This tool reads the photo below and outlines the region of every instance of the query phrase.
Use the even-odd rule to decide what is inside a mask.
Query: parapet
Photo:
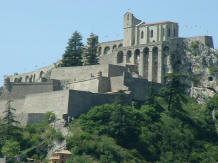
[[[195,37],[185,38],[192,41],[198,41],[203,44],[211,48],[214,48],[213,40],[212,36],[196,36],[198,37]]]

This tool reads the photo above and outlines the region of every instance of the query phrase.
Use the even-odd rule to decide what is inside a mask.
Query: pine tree
[[[171,73],[165,76],[165,87],[161,89],[161,93],[162,97],[164,97],[168,103],[168,110],[173,110],[171,109],[178,110],[182,110],[181,102],[182,102],[186,103],[187,101],[185,97],[185,91],[186,85],[181,82],[186,76],[181,74]]]
[[[68,43],[68,47],[67,45],[64,55],[63,53],[62,63],[59,65],[62,67],[80,66],[82,65],[82,58],[83,48],[82,37],[80,33],[76,31],[75,31],[72,36],[69,40]]]
[[[87,45],[88,47],[86,51],[85,50],[84,59],[84,65],[94,65],[98,64],[97,48],[98,42],[98,36],[93,34],[94,33],[91,33],[89,38],[87,40]]]
[[[4,139],[4,138],[7,139],[7,140],[16,135],[16,137],[20,129],[18,126],[20,123],[14,119],[16,118],[16,117],[14,113],[17,110],[11,106],[11,102],[13,101],[9,100],[6,105],[6,109],[3,113],[5,114],[2,120],[0,125],[1,129],[1,138]]]

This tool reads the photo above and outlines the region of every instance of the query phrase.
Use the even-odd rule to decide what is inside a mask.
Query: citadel
[[[213,74],[210,73],[210,67],[217,67],[217,52],[214,48],[213,41],[211,36],[203,36],[187,38],[179,37],[179,23],[167,21],[152,23],[146,23],[134,17],[133,13],[127,12],[124,16],[124,36],[123,40],[114,41],[99,43],[98,47],[99,65],[71,67],[59,67],[57,66],[60,61],[44,68],[38,69],[33,72],[22,74],[16,74],[4,77],[4,86],[2,94],[0,96],[0,116],[5,108],[8,100],[12,100],[12,104],[16,109],[17,118],[23,124],[39,122],[43,119],[45,112],[52,111],[60,118],[66,119],[69,117],[76,117],[83,113],[88,111],[91,107],[107,103],[112,103],[116,97],[120,95],[120,91],[125,92],[126,97],[130,100],[143,101],[148,92],[149,85],[153,82],[157,91],[164,83],[164,75],[174,72],[188,74],[198,80],[198,82],[194,82],[193,78],[187,79],[186,83],[190,86],[189,93],[192,97],[201,99],[214,94],[218,91],[217,81],[218,77],[217,71]],[[197,43],[197,47],[192,45]]]

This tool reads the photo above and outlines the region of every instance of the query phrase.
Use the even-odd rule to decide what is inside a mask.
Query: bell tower
[[[135,44],[135,31],[136,25],[140,23],[142,21],[137,19],[136,19],[132,13],[128,12],[124,15],[124,39],[123,43],[124,47],[129,46],[131,46]]]

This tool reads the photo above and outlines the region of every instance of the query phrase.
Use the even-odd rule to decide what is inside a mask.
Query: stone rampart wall
[[[54,90],[58,89],[57,82],[55,85],[53,81],[49,81],[51,82],[34,83],[11,83],[9,91],[6,91],[6,89],[0,97],[0,101],[2,99],[15,99],[24,98],[26,95],[33,94],[41,93],[46,92],[50,92]]]
[[[56,63],[54,64],[53,64],[49,66],[42,68],[36,70],[32,72],[20,74],[16,73],[14,75],[4,76],[4,78],[9,78],[10,80],[10,82],[29,82],[27,83],[36,82],[40,82],[42,81],[42,77],[47,73],[56,67]]]
[[[211,48],[215,48],[214,47],[212,36],[199,36],[195,37],[185,38],[185,39],[193,41],[198,41],[203,44],[206,45]]]
[[[63,114],[67,114],[67,111],[69,99],[69,91],[53,91],[55,92],[43,93],[32,95],[30,95],[26,96],[24,104],[22,108],[21,112],[32,113],[45,113],[49,111],[53,111],[57,116],[58,114],[58,118],[62,118],[62,117]]]
[[[78,91],[70,90],[69,101],[69,112],[68,110],[70,116],[76,117],[83,113],[87,112],[89,109],[95,106],[96,106],[109,103],[113,103],[116,97],[117,97],[121,94],[94,94],[94,93]],[[130,102],[131,97],[128,95],[126,95]]]
[[[69,67],[63,67],[55,69],[51,72],[51,79],[64,80],[74,81],[74,82],[88,79],[92,78],[97,77],[99,72],[101,71],[103,76],[108,76],[108,72],[109,66],[107,65],[95,65],[91,66],[87,66]]]

